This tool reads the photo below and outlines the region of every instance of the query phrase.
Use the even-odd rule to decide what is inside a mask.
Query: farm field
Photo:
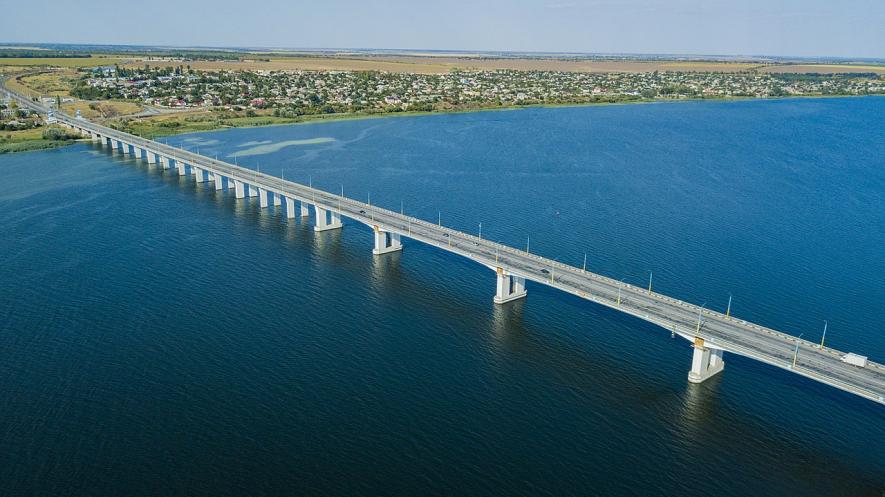
[[[72,68],[85,67],[93,67],[118,64],[123,62],[125,59],[119,57],[100,55],[94,55],[90,57],[54,58],[0,58],[0,65],[10,66],[29,67],[42,66]]]
[[[641,73],[659,71],[682,72],[720,72],[724,73],[750,71],[807,73],[872,72],[885,73],[885,66],[873,65],[809,64],[766,64],[755,62],[695,61],[670,60],[652,61],[624,60],[589,60],[546,58],[514,58],[431,56],[407,56],[338,55],[329,56],[273,57],[265,60],[245,58],[239,61],[191,61],[185,62],[142,59],[131,59],[127,67],[142,67],[146,64],[156,68],[185,64],[197,70],[217,71],[252,70],[282,71],[301,70],[381,71],[402,73],[435,74],[447,73],[453,70],[508,70],[582,72],[600,73],[613,72]]]

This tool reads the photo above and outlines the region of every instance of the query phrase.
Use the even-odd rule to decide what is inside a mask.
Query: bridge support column
[[[315,219],[315,223],[314,230],[317,232],[341,228],[342,226],[339,213],[318,207],[317,205],[314,205]]]
[[[379,255],[402,250],[402,245],[400,239],[400,234],[396,233],[383,231],[377,226],[373,226],[374,234],[374,247],[372,251],[374,255]]]
[[[286,217],[290,219],[295,218],[295,203],[294,199],[287,197],[285,198],[286,208],[285,206],[286,212]]]
[[[214,176],[214,181],[215,189],[216,191],[221,190],[223,190],[223,177],[220,175],[216,173]]]
[[[248,191],[247,195],[250,197],[254,197],[258,195],[258,190],[256,186],[254,185],[247,185]]]
[[[194,172],[195,180],[198,183],[204,182],[206,181],[205,174],[206,176],[206,171],[200,169],[195,167],[192,167],[192,171]]]
[[[505,272],[503,268],[499,267],[496,269],[497,277],[496,294],[493,299],[494,303],[499,304],[503,304],[520,298],[524,298],[527,293],[525,289],[525,278],[510,274]]]
[[[176,159],[175,162],[176,162],[176,166],[178,170],[178,175],[181,176],[186,176],[187,174],[186,165],[185,163],[181,161]]]
[[[260,206],[261,208],[265,208],[268,207],[268,192],[263,189],[259,188],[257,189],[259,198]]]
[[[120,142],[120,147],[122,151],[122,153],[127,155],[131,153],[130,146],[129,144],[124,142]]]
[[[300,216],[303,218],[309,217],[309,212],[308,205],[304,201],[300,201]]]
[[[721,372],[724,368],[724,363],[722,358],[723,352],[721,349],[717,349],[709,348],[704,346],[704,340],[700,338],[695,338],[693,356],[691,369],[688,374],[688,380],[692,383],[700,383]]]
[[[110,141],[112,150],[113,149],[118,149],[120,148],[120,144],[119,141],[112,139]]]
[[[142,150],[139,148],[135,146],[133,146],[133,157],[137,159],[141,158],[142,154]]]
[[[270,194],[272,198],[272,202],[274,206],[280,206],[281,204],[281,200],[280,195],[272,192]]]
[[[96,133],[91,133],[91,138],[93,142],[100,142],[101,140],[101,136]]]
[[[245,184],[240,181],[236,180],[234,180],[235,190],[235,196],[237,199],[241,199],[245,197]]]
[[[155,164],[157,160],[157,157],[155,153],[147,149],[145,149],[145,156],[148,163],[149,164]]]
[[[235,187],[235,180],[232,178],[228,177],[227,180],[227,189],[234,189]]]
[[[170,166],[170,160],[169,158],[164,156],[160,156],[159,158],[163,169],[169,170]]]

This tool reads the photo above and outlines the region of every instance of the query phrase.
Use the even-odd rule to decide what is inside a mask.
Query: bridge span
[[[870,360],[862,367],[843,362],[846,353],[732,316],[715,311],[534,254],[406,215],[163,144],[60,113],[53,113],[57,122],[89,138],[99,146],[111,148],[166,169],[175,169],[180,176],[192,176],[196,182],[209,182],[217,190],[232,190],[236,198],[258,197],[261,208],[285,204],[286,218],[309,217],[312,208],[316,232],[342,228],[342,217],[367,225],[374,233],[373,253],[377,256],[402,249],[402,238],[409,238],[470,259],[490,269],[496,277],[495,303],[501,305],[526,297],[526,281],[548,286],[653,323],[691,342],[694,349],[687,380],[698,384],[724,370],[723,352],[744,356],[869,399],[885,405],[885,367]],[[50,109],[29,98],[10,92],[10,96],[22,105],[42,113],[51,113]]]

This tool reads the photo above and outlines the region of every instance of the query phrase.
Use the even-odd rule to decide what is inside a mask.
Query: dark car
[[[545,274],[549,274],[550,272],[549,270],[545,269],[541,269],[541,273]]]

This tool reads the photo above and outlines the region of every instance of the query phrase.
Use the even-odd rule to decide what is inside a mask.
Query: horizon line
[[[247,53],[263,50],[267,51],[318,52],[346,51],[365,52],[397,52],[415,55],[419,52],[438,52],[442,53],[491,55],[496,54],[547,56],[590,56],[613,57],[703,58],[745,60],[783,59],[810,60],[830,60],[874,62],[885,65],[885,57],[813,55],[725,54],[706,53],[652,52],[611,52],[508,50],[468,49],[407,48],[357,47],[306,47],[215,45],[195,45],[177,44],[173,45],[155,44],[138,44],[87,42],[38,42],[0,41],[0,48],[13,48],[17,45],[34,46],[38,47],[50,45],[65,46],[126,47],[156,49],[199,49],[221,51],[239,51]]]

